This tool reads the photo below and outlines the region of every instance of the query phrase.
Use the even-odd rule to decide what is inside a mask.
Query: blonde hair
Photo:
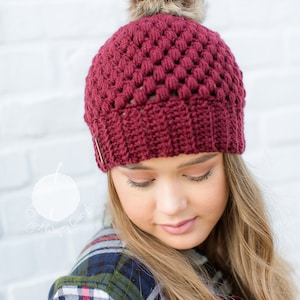
[[[229,189],[229,197],[227,206],[223,215],[210,235],[201,247],[209,258],[223,270],[232,282],[233,286],[243,299],[278,300],[291,300],[296,298],[296,289],[291,278],[291,273],[286,263],[275,254],[273,237],[264,205],[262,194],[240,155],[230,154],[224,154],[224,166]],[[155,279],[162,286],[166,298],[170,300],[187,299],[187,294],[189,300],[208,299],[215,299],[214,295],[209,291],[204,281],[199,279],[192,261],[185,255],[185,251],[180,251],[167,246],[154,237],[144,232],[132,223],[124,212],[121,205],[109,171],[108,176],[110,207],[114,226],[119,230],[121,239],[125,241],[127,248],[133,253],[138,256],[141,261],[152,273]]]

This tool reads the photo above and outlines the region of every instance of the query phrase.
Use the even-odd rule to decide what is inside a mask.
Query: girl
[[[286,265],[275,252],[272,233],[267,218],[261,193],[243,162],[241,155],[245,148],[243,125],[243,115],[245,96],[241,72],[229,48],[218,34],[201,25],[204,15],[204,5],[202,0],[132,0],[129,8],[134,21],[119,29],[100,49],[94,58],[86,80],[85,101],[85,119],[92,134],[98,167],[108,175],[111,220],[84,249],[70,275],[57,280],[50,290],[49,299],[102,299],[172,299],[188,300],[209,299],[296,299],[295,290]]]

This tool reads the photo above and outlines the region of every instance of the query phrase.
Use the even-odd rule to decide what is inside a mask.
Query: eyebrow
[[[191,160],[181,164],[176,168],[178,169],[190,166],[197,164],[203,163],[213,158],[219,154],[217,153],[210,153],[208,154],[202,155],[201,157],[197,157]],[[120,167],[132,170],[153,170],[152,168],[148,167],[138,163],[139,164],[131,164],[120,166]]]
[[[198,157],[194,159],[192,159],[192,160],[185,163],[180,164],[178,167],[178,169],[181,168],[194,165],[196,164],[203,163],[213,158],[219,154],[216,153],[208,153],[210,154],[206,154],[200,157]]]

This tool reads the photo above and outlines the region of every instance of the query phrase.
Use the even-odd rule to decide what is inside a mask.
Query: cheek
[[[150,202],[145,199],[140,197],[136,199],[131,198],[130,200],[125,198],[120,199],[121,204],[124,212],[131,221],[136,225],[141,228],[143,228],[147,225],[144,224],[150,224],[152,219],[153,214],[155,210]]]
[[[218,176],[207,185],[205,189],[198,191],[198,197],[196,198],[196,193],[194,193],[194,199],[197,199],[198,199],[197,204],[198,210],[204,214],[208,215],[213,217],[222,215],[227,204],[229,194],[227,184],[225,179],[225,175],[222,173]]]
[[[212,192],[211,207],[211,208],[215,210],[216,214],[221,215],[222,215],[224,211],[228,201],[228,196],[229,194],[227,184],[224,177],[224,179],[220,185],[219,188],[213,190],[215,191]]]
[[[155,208],[155,203],[149,195],[145,192],[141,193],[142,192],[131,187],[125,182],[118,180],[120,181],[116,181],[115,188],[121,205],[125,213],[133,223],[139,223],[143,220],[150,218],[151,214]]]
[[[220,216],[222,215],[227,204],[228,198],[227,193],[215,193],[210,196],[212,197],[208,199],[208,204],[207,209],[208,213],[209,213],[214,216]]]
[[[120,201],[120,202],[123,208],[126,212],[131,212],[132,214],[139,211],[140,210],[142,210],[144,205],[141,204],[145,202],[143,198],[139,197],[135,197],[132,195],[128,195],[128,197],[127,198],[124,194],[122,197],[122,195],[119,197]]]

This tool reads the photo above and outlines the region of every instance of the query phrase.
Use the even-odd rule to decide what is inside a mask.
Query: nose
[[[160,185],[157,191],[157,195],[156,208],[159,212],[172,216],[177,214],[183,210],[187,207],[187,199],[184,190],[181,185],[176,181],[178,180],[164,180]]]

